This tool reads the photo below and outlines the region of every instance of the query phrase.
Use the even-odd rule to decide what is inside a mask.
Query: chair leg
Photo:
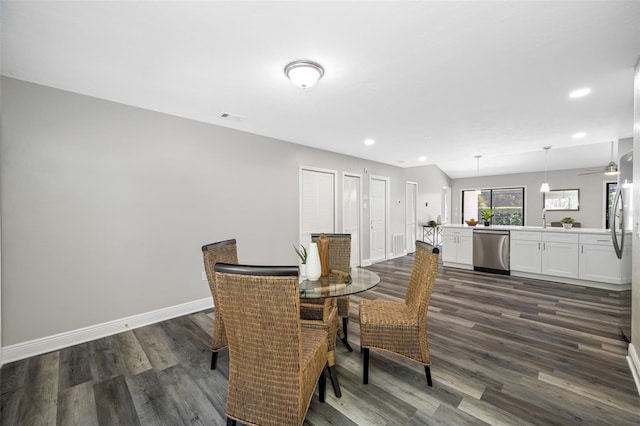
[[[348,317],[342,317],[344,336],[345,340],[347,340],[348,336],[348,325],[349,319]]]
[[[369,348],[364,348],[363,351],[363,384],[368,384],[368,380],[369,360]]]
[[[339,382],[338,375],[335,369],[335,365],[333,366],[328,366],[329,377],[332,383],[332,384],[334,391],[336,397],[339,398],[341,397],[341,391]]]
[[[212,351],[211,362],[211,370],[215,370],[216,369],[217,357],[218,353],[216,351]]]
[[[425,366],[425,370],[427,381],[427,383],[429,387],[432,387],[432,379],[430,371],[430,366]]]
[[[344,328],[338,327],[338,332],[337,334],[340,339],[346,347],[347,348],[349,352],[353,352],[353,350],[349,343],[348,343],[346,335],[343,329]]]
[[[231,419],[227,417],[227,426],[235,426],[236,424],[236,420]]]
[[[319,401],[321,402],[325,402],[326,386],[326,378],[325,371],[327,367],[325,366],[322,371],[319,380]]]

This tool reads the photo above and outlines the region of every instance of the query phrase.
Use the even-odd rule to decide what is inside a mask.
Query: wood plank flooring
[[[341,343],[337,344],[337,365],[343,396],[337,399],[328,385],[325,404],[313,398],[305,425],[423,425],[434,424],[461,425],[636,425],[640,424],[640,403],[626,359],[627,345],[620,332],[621,322],[628,320],[629,294],[440,267],[428,314],[429,342],[432,354],[433,387],[428,389],[422,366],[379,351],[371,350],[369,385],[362,385],[357,304],[361,298],[402,301],[414,257],[407,256],[368,267],[381,275],[381,282],[375,289],[352,297],[349,339],[355,350],[349,354]],[[225,350],[218,358],[218,370],[209,370],[213,312],[204,311],[6,365],[2,368],[0,425],[211,425],[224,424],[229,359]]]

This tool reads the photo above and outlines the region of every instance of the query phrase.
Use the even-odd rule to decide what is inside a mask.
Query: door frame
[[[361,174],[359,174],[348,172],[342,172],[342,196],[343,194],[342,203],[343,210],[342,223],[342,232],[345,233],[344,206],[344,185],[346,177],[353,177],[358,179],[358,196],[359,200],[358,211],[358,233],[359,237],[357,242],[358,246],[358,251],[359,255],[357,261],[357,266],[362,266],[362,261],[363,257],[362,248],[363,244],[362,243],[363,237],[362,233],[363,225],[363,201],[362,197],[363,193],[363,178]]]
[[[410,181],[405,181],[405,198],[407,195],[406,189],[407,189],[409,185],[413,186],[414,194],[414,201],[413,205],[414,209],[413,214],[414,219],[413,234],[414,238],[411,240],[409,240],[409,235],[405,235],[405,253],[411,253],[415,252],[415,242],[418,238],[419,233],[418,230],[417,207],[418,189],[418,182]],[[407,229],[407,220],[409,208],[408,199],[406,197],[405,201],[405,232]]]

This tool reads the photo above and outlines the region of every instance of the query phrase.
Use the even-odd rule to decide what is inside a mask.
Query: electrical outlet
[[[202,271],[201,276],[202,281],[207,281],[207,279],[206,272],[204,271]]]

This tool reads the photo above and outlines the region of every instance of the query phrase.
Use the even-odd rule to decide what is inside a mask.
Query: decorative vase
[[[307,279],[311,281],[315,281],[319,279],[321,275],[321,267],[320,260],[317,243],[310,243],[308,250],[308,253],[306,267],[306,271]]]
[[[485,227],[489,227],[490,225],[490,221],[484,221],[484,225]]]
[[[330,269],[329,268],[329,241],[325,234],[321,233],[317,241],[318,250],[320,259],[321,271],[321,276],[325,277],[329,276]]]
[[[570,223],[563,223],[563,228],[566,229],[572,229],[572,224]]]
[[[299,274],[300,278],[304,280],[305,279],[307,278],[306,269],[306,264],[300,264],[299,269]]]

